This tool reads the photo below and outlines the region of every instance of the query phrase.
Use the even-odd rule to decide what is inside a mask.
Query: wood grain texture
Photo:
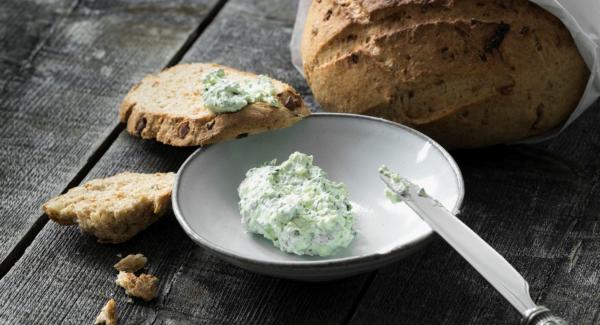
[[[93,237],[81,234],[76,227],[65,227],[50,223],[46,225],[23,256],[0,282],[0,324],[41,324],[56,323],[77,324],[90,323],[108,298],[113,297],[117,300],[121,324],[261,324],[337,324],[349,314],[365,280],[365,276],[324,284],[308,284],[271,278],[250,273],[228,264],[208,254],[190,240],[180,228],[173,215],[169,214],[127,243],[116,245],[99,245]],[[191,148],[177,149],[149,141],[141,141],[123,132],[114,144],[90,173],[89,178],[111,175],[117,172],[132,170],[144,172],[174,171],[191,152]],[[122,291],[113,283],[117,273],[112,267],[120,254],[144,253],[148,258],[148,271],[160,278],[160,291],[158,300],[147,303],[137,300],[131,305]]]
[[[600,321],[598,309],[600,286],[598,282],[600,235],[597,228],[600,217],[600,163],[600,133],[594,131],[600,122],[600,106],[598,102],[559,138],[538,145],[500,146],[487,149],[454,153],[465,177],[466,197],[460,218],[509,261],[529,281],[532,298],[539,304],[545,305],[574,324],[596,324]],[[442,240],[438,237],[425,251],[402,262],[378,271],[350,324],[516,324],[520,318],[516,311],[469,265]]]
[[[53,31],[53,27],[60,18],[74,9],[77,4],[77,0],[56,0],[43,2],[35,1],[3,1],[0,5],[0,89],[3,89],[10,80],[19,76],[19,71],[24,71],[30,68],[30,64],[32,59],[43,45]]]
[[[0,3],[0,20],[8,23],[0,28],[2,43],[0,54],[0,140],[2,144],[0,153],[0,268],[5,269],[5,259],[33,225],[39,224],[41,215],[40,206],[46,199],[61,192],[92,156],[102,142],[117,127],[117,108],[125,92],[145,74],[163,68],[182,46],[218,0],[187,0],[150,2],[136,1],[50,1],[42,6],[42,1],[7,0]]]
[[[60,323],[73,324],[90,323],[109,297],[114,296],[118,301],[121,323],[128,324],[282,324],[341,324],[350,316],[352,324],[515,324],[519,315],[470,267],[439,238],[418,254],[376,272],[373,278],[367,275],[325,284],[307,284],[275,279],[249,273],[213,258],[189,240],[170,214],[126,244],[114,246],[100,245],[92,238],[80,234],[76,228],[47,224],[20,260],[0,282],[0,323]],[[597,227],[599,217],[600,134],[593,131],[600,122],[600,113],[597,107],[588,112],[560,137],[544,144],[532,146],[500,146],[483,150],[454,153],[465,176],[467,194],[461,218],[502,254],[530,281],[533,298],[560,313],[574,324],[598,323],[598,253],[600,245]],[[280,78],[307,94],[306,84],[290,65],[287,47],[295,6],[293,1],[231,0],[185,56],[184,61],[214,61]],[[176,149],[152,142],[139,140],[122,133],[87,177],[109,176],[120,171],[175,171],[192,149]],[[141,252],[149,256],[149,271],[161,278],[160,296],[155,302],[128,304],[122,291],[113,284],[115,273],[111,265],[118,260],[117,253],[127,254]]]
[[[367,278],[362,276],[324,284],[309,284],[271,278],[250,273],[214,258],[192,242],[179,227],[172,214],[168,214],[159,222],[126,243],[114,246],[97,244],[93,238],[83,235],[74,227],[62,227],[50,222],[45,226],[22,257],[0,282],[0,323],[90,323],[108,298],[114,296],[118,303],[121,324],[338,324],[344,321],[350,314]],[[308,88],[290,63],[287,49],[295,8],[295,1],[257,1],[237,0],[229,2],[184,58],[185,61],[215,61],[228,64],[242,69],[265,73],[290,83],[305,93]],[[91,171],[87,178],[106,176],[123,171],[175,171],[187,156],[192,152],[190,148],[174,148],[150,141],[142,141],[123,132]],[[161,278],[160,296],[157,300],[147,303],[136,300],[134,304],[129,304],[122,290],[113,285],[116,273],[111,266],[118,260],[116,253],[128,254],[140,252],[149,258],[149,272]]]

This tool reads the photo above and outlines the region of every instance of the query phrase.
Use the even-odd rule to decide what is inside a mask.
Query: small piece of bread
[[[145,267],[147,262],[147,258],[142,254],[130,254],[123,258],[113,266],[116,270],[134,273]]]
[[[95,320],[94,325],[118,325],[117,311],[117,307],[115,299],[110,299],[106,304],[101,310],[99,314]]]
[[[146,274],[141,274],[139,277],[132,273],[128,272],[120,271],[115,282],[118,285],[125,289],[125,293],[130,296],[137,297],[142,299],[146,301],[150,301],[156,297],[158,292],[158,278],[152,275]]]
[[[203,106],[202,94],[204,89],[202,81],[206,74],[217,69],[223,69],[228,77],[237,78],[256,78],[256,75],[215,64],[194,63],[177,65],[156,74],[147,76],[130,90],[120,107],[119,115],[120,121],[126,123],[128,132],[133,135],[148,139],[155,139],[163,143],[175,146],[190,146],[203,145],[263,132],[272,129],[288,127],[310,113],[299,94],[290,86],[274,79],[270,79],[277,92],[277,97],[281,104],[278,108],[262,102],[251,103],[235,113],[215,114]]]
[[[51,199],[43,205],[43,211],[54,221],[63,225],[78,224],[83,232],[90,233],[97,237],[99,242],[114,243],[120,243],[126,241],[157,220],[167,209],[170,205],[170,199],[175,173],[140,174],[136,173],[122,173],[108,178],[92,180],[80,186],[70,189],[67,193]]]

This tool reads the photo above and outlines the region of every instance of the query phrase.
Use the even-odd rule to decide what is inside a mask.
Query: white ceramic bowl
[[[278,277],[310,281],[320,281],[345,277],[372,270],[402,258],[421,247],[432,233],[431,228],[404,204],[392,204],[383,195],[384,186],[378,176],[378,167],[384,164],[423,187],[449,209],[456,212],[462,203],[464,191],[462,176],[456,163],[442,147],[426,136],[410,128],[381,119],[349,114],[319,113],[306,118],[292,127],[260,134],[199,149],[187,159],[178,172],[173,191],[173,209],[180,224],[191,238],[209,251],[237,266],[256,272]],[[350,246],[329,257],[298,256],[282,252],[261,236],[245,232],[240,220],[237,189],[247,170],[276,158],[279,162],[285,160],[294,150],[314,155],[314,163],[325,171],[330,179],[345,183],[356,214],[355,228],[358,234]]]

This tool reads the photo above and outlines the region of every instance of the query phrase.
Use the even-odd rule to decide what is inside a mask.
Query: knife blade
[[[550,311],[545,307],[536,305],[531,298],[528,283],[516,269],[494,249],[439,202],[427,194],[423,188],[409,181],[403,180],[399,187],[388,175],[379,174],[381,178],[388,188],[396,194],[402,197],[402,201],[418,214],[437,233],[447,242],[489,282],[523,317],[523,324],[567,324],[567,322],[557,317],[550,315]]]

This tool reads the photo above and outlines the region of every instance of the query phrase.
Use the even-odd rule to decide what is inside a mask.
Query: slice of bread
[[[210,144],[225,140],[237,138],[273,129],[288,127],[310,113],[300,96],[291,86],[276,80],[270,79],[277,92],[277,98],[281,103],[280,107],[275,107],[263,102],[252,103],[234,113],[214,114],[203,105],[202,95],[204,88],[202,80],[206,74],[217,69],[223,69],[228,78],[256,78],[256,75],[215,64],[196,63],[176,65],[157,74],[147,76],[130,90],[121,105],[119,115],[120,121],[126,123],[128,132],[133,135],[148,139],[155,139],[160,142],[175,146],[192,146]]]
[[[126,241],[156,221],[170,207],[170,200],[175,173],[138,174],[126,172],[108,178],[92,180],[80,186],[70,189],[67,193],[51,199],[43,205],[43,211],[54,221],[60,224],[67,225],[78,224],[82,231],[96,236],[99,242],[118,243]]]

